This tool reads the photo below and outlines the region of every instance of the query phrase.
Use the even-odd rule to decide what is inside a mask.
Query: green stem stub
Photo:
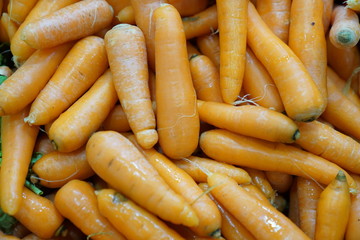
[[[0,230],[6,234],[12,234],[13,230],[17,223],[18,222],[14,217],[7,214],[3,212],[1,208],[0,209]]]

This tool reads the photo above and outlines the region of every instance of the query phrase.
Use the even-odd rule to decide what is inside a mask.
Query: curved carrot
[[[287,114],[291,118],[297,121],[310,121],[319,117],[325,108],[325,103],[321,95],[319,90],[301,61],[290,48],[273,33],[266,25],[257,12],[253,4],[249,2],[248,11],[248,31],[247,38],[249,46],[268,71],[275,83],[278,89]]]
[[[272,187],[269,181],[268,181],[264,171],[259,170],[251,168],[245,168],[244,170],[250,175],[252,184],[253,184],[259,188],[271,204],[273,204],[276,196],[277,195],[273,188]]]
[[[175,231],[168,226],[154,215],[142,208],[132,201],[120,193],[112,189],[103,189],[96,192],[98,203],[100,213],[108,219],[118,231],[122,233],[128,240],[145,239],[167,239],[182,240],[183,238]]]
[[[55,119],[84,93],[108,67],[108,63],[103,39],[95,36],[89,36],[75,43],[75,44],[60,64],[56,71],[49,81],[39,94],[31,105],[29,116],[24,120],[33,125],[44,125]]]
[[[120,23],[125,23],[135,25],[135,21],[134,10],[132,6],[130,5],[129,5],[120,10],[116,16]]]
[[[240,186],[246,191],[253,197],[262,202],[262,204],[266,205],[267,206],[272,205],[272,204],[261,189],[259,187],[252,183],[248,184],[244,184]]]
[[[168,0],[169,4],[173,5],[178,11],[181,16],[184,17],[193,15],[205,9],[208,5],[209,4],[209,0]]]
[[[360,234],[360,221],[358,221],[360,217],[360,194],[355,194],[357,195],[351,196],[351,202],[349,218],[346,230],[345,237],[346,240],[356,240]],[[356,182],[360,187],[360,176],[357,174],[351,174],[352,177]]]
[[[196,104],[196,96],[192,81],[188,58],[187,59],[186,41],[182,26],[180,15],[174,7],[168,4],[164,5],[154,11],[154,18],[156,29],[155,33],[156,71],[156,109],[157,129],[159,136],[159,144],[166,155],[171,158],[179,158],[186,157],[192,154],[198,145],[199,123],[199,119]]]
[[[9,215],[14,215],[21,207],[22,198],[21,196],[26,178],[34,147],[39,130],[39,128],[34,126],[30,126],[23,121],[24,116],[28,113],[30,107],[26,107],[24,110],[17,114],[3,116],[1,119],[1,135],[2,159],[0,181],[0,201],[2,210]]]
[[[94,34],[110,24],[113,17],[113,8],[104,0],[85,0],[67,6],[40,19],[33,21],[25,26],[21,33],[21,39],[27,43],[27,44],[36,49],[53,47],[69,41],[75,40]]]
[[[135,135],[137,140],[142,147],[148,149],[154,146],[158,140],[158,134],[156,130],[155,114],[152,108],[148,83],[149,78],[147,60],[145,38],[140,28],[127,24],[119,24],[107,32],[104,39],[111,71],[113,75],[113,80],[118,97],[126,115],[130,126]]]
[[[17,23],[20,24],[23,22],[29,13],[36,4],[39,1],[37,0],[11,0],[8,5],[7,8],[7,10],[11,19]]]
[[[67,183],[58,190],[55,196],[54,203],[59,212],[66,218],[68,219],[86,235],[90,235],[92,239],[117,240],[125,240],[124,236],[116,230],[106,218],[100,214],[98,207],[98,202],[96,197],[94,188],[88,183],[84,181],[74,179]]]
[[[220,88],[224,103],[233,103],[237,98],[240,92],[242,85],[245,67],[246,49],[247,26],[248,4],[248,0],[226,0],[217,2],[219,30],[220,60],[220,65],[219,69],[220,75]]]
[[[0,85],[0,116],[18,113],[34,100],[49,80],[56,70],[58,66],[72,46],[71,42],[70,44],[65,44],[54,48],[39,50],[34,53],[31,57],[8,78],[5,82]]]
[[[198,100],[198,108],[200,119],[201,120],[217,127],[241,134],[258,138],[274,142],[278,142],[289,143],[293,142],[300,137],[300,133],[295,123],[291,119],[279,112],[258,106],[249,105],[239,106],[234,106],[223,103],[209,102]]]
[[[146,159],[131,142],[119,133],[111,131],[101,131],[93,134],[90,138],[86,146],[86,151],[87,159],[90,165],[97,174],[117,190],[134,201],[141,206],[163,219],[177,224],[181,223],[187,226],[196,226],[198,223],[198,219],[190,205],[181,196],[177,194],[170,188]],[[164,209],[171,209],[171,211],[164,211]]]
[[[291,186],[293,181],[293,177],[292,175],[280,172],[269,171],[265,171],[265,173],[266,177],[275,191],[280,193],[284,193],[288,192]]]
[[[11,41],[11,40],[15,34],[19,27],[19,25],[12,20],[11,20],[10,16],[6,13],[2,13],[0,21],[4,28],[9,38],[10,43]]]
[[[273,143],[262,140],[244,136],[220,129],[214,129],[203,133],[200,137],[200,146],[206,155],[216,160],[245,167],[250,167],[256,169],[268,171],[277,171],[312,179],[324,184],[329,184],[333,179],[341,168],[335,164],[328,161],[322,158],[292,146],[279,143]],[[356,185],[349,175],[348,180],[352,189],[356,189]]]
[[[124,111],[121,105],[117,103],[110,112],[109,114],[103,122],[101,128],[105,130],[111,130],[119,132],[126,132],[131,130],[130,126]]]

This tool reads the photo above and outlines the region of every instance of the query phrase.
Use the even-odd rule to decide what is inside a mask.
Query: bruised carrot
[[[21,196],[26,178],[34,147],[39,130],[39,128],[34,126],[30,126],[23,121],[24,116],[28,113],[30,107],[27,107],[17,114],[3,116],[1,119],[1,137],[2,157],[0,181],[0,197],[1,209],[6,213],[13,216],[21,207],[22,198]]]
[[[120,23],[125,23],[135,25],[135,21],[134,10],[132,6],[130,5],[129,5],[120,10],[116,16]]]
[[[75,179],[67,183],[58,190],[55,196],[54,203],[59,212],[66,218],[68,219],[85,234],[89,236],[93,239],[116,240],[125,240],[124,236],[116,230],[106,218],[100,214],[98,207],[98,202],[96,197],[94,188],[87,182]]]
[[[52,124],[48,132],[49,138],[52,142],[56,150],[63,152],[71,152],[76,150],[85,145],[92,133],[94,133],[101,125],[110,111],[117,101],[117,97],[110,70],[107,70],[93,85],[89,90],[55,120]]]
[[[25,26],[21,33],[21,39],[27,43],[27,44],[36,49],[53,47],[69,41],[76,40],[93,34],[110,24],[113,17],[113,8],[104,0],[85,0],[67,6],[40,19],[33,21]]]
[[[159,143],[162,149],[167,156],[174,159],[190,156],[195,150],[198,144],[199,124],[199,119],[196,104],[196,95],[192,81],[188,58],[187,59],[186,41],[180,16],[176,9],[171,5],[165,4],[154,11],[154,18],[156,30],[155,33],[156,73],[156,109],[157,129],[159,136]]]
[[[275,191],[280,193],[284,193],[288,192],[291,186],[293,181],[293,177],[292,175],[280,172],[269,171],[265,171],[265,173],[266,177]]]
[[[148,149],[154,146],[158,140],[158,132],[155,130],[156,126],[155,115],[152,107],[148,83],[149,78],[147,60],[145,38],[140,28],[127,24],[119,24],[107,32],[104,39],[110,67],[113,77],[114,84],[118,97],[126,115],[130,126],[135,135],[137,140],[142,147]]]
[[[304,65],[291,49],[272,32],[266,25],[259,15],[252,3],[249,3],[248,10],[248,43],[253,52],[266,68],[277,86],[281,98],[288,116],[296,121],[310,121],[319,117],[324,110],[326,105],[319,90]]]
[[[251,168],[245,168],[244,170],[250,175],[252,183],[260,189],[269,201],[271,203],[273,203],[275,199],[276,195],[276,193],[272,187],[269,181],[268,181],[264,171],[259,170]]]
[[[26,117],[25,121],[33,125],[44,125],[54,120],[65,110],[79,98],[97,79],[106,69],[108,65],[104,41],[102,38],[94,36],[89,36],[78,41],[72,48],[62,61],[54,74],[46,85],[37,96],[33,103],[31,105],[29,116]]]
[[[279,112],[258,106],[246,105],[237,107],[222,103],[208,102],[198,100],[198,108],[200,119],[201,120],[217,127],[229,130],[237,133],[262,139],[274,142],[278,142],[289,143],[293,142],[301,136],[297,126],[291,119]]]
[[[36,4],[38,0],[11,0],[8,5],[7,8],[8,13],[10,18],[17,23],[20,24],[24,21],[26,17],[32,9]]]
[[[56,70],[58,65],[63,59],[73,44],[65,44],[58,47],[36,51],[27,61],[27,62],[15,71],[5,82],[0,85],[0,116],[18,113],[33,101],[44,87]]]
[[[346,230],[345,237],[346,240],[356,240],[358,237],[360,233],[360,224],[359,220],[360,216],[360,194],[356,194],[358,195],[352,195],[351,198],[351,202],[349,218]],[[351,174],[352,177],[356,182],[360,187],[360,176],[357,174]]]
[[[11,41],[11,40],[18,29],[19,27],[19,25],[12,20],[11,19],[7,13],[2,13],[0,21],[4,28],[7,33],[7,34],[9,38],[10,43]]]
[[[176,194],[160,176],[159,174],[133,144],[127,139],[119,133],[111,131],[101,131],[93,134],[87,143],[86,148],[86,153],[88,162],[95,172],[116,190],[128,197],[141,206],[163,219],[178,224],[182,224],[188,226],[196,226],[199,221],[194,211],[188,203],[180,195]],[[172,211],[164,211],[165,207]]]
[[[117,103],[110,112],[109,114],[103,122],[101,128],[105,130],[111,130],[119,132],[126,132],[131,130],[130,126],[124,111],[121,105]]]
[[[168,0],[168,3],[174,6],[178,11],[182,17],[190,16],[199,12],[203,10],[208,6],[209,2],[209,0]]]

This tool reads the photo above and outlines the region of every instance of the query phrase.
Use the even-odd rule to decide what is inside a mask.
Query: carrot
[[[356,12],[351,9],[341,5],[336,5],[332,11],[331,24],[332,24],[330,28],[329,35],[330,40],[333,45],[338,48],[350,48],[355,46],[359,42],[360,36],[360,29],[359,18],[356,13]]]
[[[198,100],[209,101],[222,102],[222,98],[220,90],[219,79],[219,72],[217,68],[207,56],[203,55],[194,55],[190,60],[190,68],[192,79]]]
[[[116,190],[122,193],[141,206],[163,219],[178,224],[183,224],[187,226],[196,226],[198,223],[198,219],[194,211],[186,201],[181,196],[177,194],[170,188],[146,159],[131,142],[119,133],[111,131],[101,131],[93,134],[90,138],[86,146],[86,154],[88,162],[95,172]],[[165,208],[172,211],[164,211]]]
[[[8,34],[5,28],[1,23],[0,26],[0,40],[1,42],[5,42],[9,43],[10,41]]]
[[[62,1],[54,0],[38,0],[37,4],[31,10],[24,21],[19,27],[18,31],[15,34],[11,42],[10,47],[11,51],[13,54],[14,64],[18,67],[24,63],[35,51],[35,49],[31,47],[22,40],[20,36],[23,29],[27,24],[35,20],[45,16],[52,12],[56,11],[64,7],[79,1],[80,0],[66,0]]]
[[[260,201],[253,197],[233,180],[233,179],[222,174],[214,173],[208,176],[208,182],[209,186],[214,188],[210,191],[214,196],[224,207],[226,209],[233,214],[236,219],[243,224],[256,239],[309,239],[293,222],[280,212],[270,205],[265,205]]]
[[[280,172],[269,171],[265,171],[265,173],[266,177],[275,191],[280,193],[284,193],[288,192],[292,184],[293,178],[293,176],[292,175]]]
[[[123,234],[128,240],[135,239],[183,239],[179,234],[168,226],[154,215],[142,208],[132,201],[120,193],[112,189],[103,189],[96,192],[98,203],[100,213],[108,219],[117,230]]]
[[[219,30],[220,60],[220,65],[219,69],[220,75],[220,88],[224,103],[233,103],[237,98],[242,87],[245,66],[247,27],[247,9],[248,1],[244,0],[226,0],[217,2]]]
[[[2,156],[0,182],[0,195],[1,207],[4,212],[10,215],[14,215],[20,208],[22,200],[21,194],[22,194],[24,185],[33,151],[37,135],[38,135],[39,128],[30,126],[22,121],[23,119],[29,111],[29,106],[18,114],[2,116],[1,121],[1,140]]]
[[[39,132],[39,133],[36,140],[33,152],[36,153],[40,153],[43,155],[44,155],[51,152],[55,151],[51,142],[47,134],[43,132]]]
[[[105,0],[109,3],[107,4],[110,4],[114,11],[114,13],[116,16],[119,12],[120,11],[126,7],[130,5],[131,5],[131,1],[129,0],[120,0],[122,1],[116,0]]]
[[[67,6],[40,19],[33,21],[25,26],[21,33],[21,39],[27,43],[27,44],[36,49],[53,47],[69,41],[76,40],[94,34],[110,24],[113,17],[113,8],[103,0],[85,0]]]
[[[53,122],[48,133],[50,139],[56,150],[63,152],[70,152],[80,148],[80,147],[85,145],[91,134],[95,132],[101,125],[110,111],[115,105],[117,98],[116,92],[114,86],[111,72],[108,69],[94,84],[91,88]]]
[[[19,25],[12,20],[11,19],[7,13],[2,13],[0,21],[4,28],[7,33],[7,34],[9,38],[10,43],[11,41],[11,40],[18,29]]]
[[[356,240],[360,234],[360,220],[359,222],[360,214],[360,194],[356,194],[358,195],[351,196],[351,202],[349,218],[346,230],[345,239],[348,240]],[[352,177],[356,182],[360,187],[360,176],[357,174],[351,174]]]
[[[54,202],[55,206],[62,215],[69,220],[85,234],[89,236],[90,235],[92,239],[117,240],[122,240],[126,238],[123,235],[117,231],[105,217],[100,214],[98,207],[98,203],[94,188],[87,182],[80,180],[74,179],[64,185],[57,191]]]
[[[116,16],[120,23],[125,23],[135,25],[135,21],[134,10],[132,6],[130,5],[129,5],[120,10]]]
[[[319,117],[325,108],[325,103],[318,89],[304,65],[291,49],[273,33],[266,25],[257,12],[253,4],[249,3],[248,12],[248,43],[256,56],[262,63],[268,71],[276,85],[288,116],[296,121],[310,121]]]
[[[188,56],[189,60],[190,60],[192,56],[197,55],[201,55],[201,54],[197,48],[198,47],[196,47],[189,41],[188,40],[186,44],[187,48]]]
[[[75,43],[75,44],[60,64],[56,71],[44,88],[41,91],[31,105],[29,116],[26,117],[25,121],[33,125],[44,125],[54,120],[65,110],[79,98],[96,80],[106,69],[108,66],[106,52],[103,39],[95,36],[89,36]]]
[[[242,188],[250,194],[248,195],[250,195],[255,198],[263,204],[267,206],[272,204],[261,189],[259,187],[252,183],[248,184],[245,184],[241,185]]]
[[[185,33],[186,39],[190,39],[201,36],[205,34],[209,34],[217,30],[218,28],[218,20],[217,7],[216,5],[212,5],[200,12],[191,16],[183,18],[182,20]]]
[[[323,19],[324,33],[328,33],[328,31],[330,26],[332,11],[333,11],[334,1],[332,0],[322,0],[323,2]]]
[[[287,43],[289,36],[290,16],[291,0],[260,0],[256,2],[256,8],[260,16],[275,35],[280,38],[283,42]]]
[[[299,209],[298,197],[297,188],[297,178],[294,178],[294,180],[290,189],[289,196],[289,206],[288,215],[289,219],[293,222],[298,226],[300,226]]]
[[[343,172],[340,170],[335,179],[321,192],[320,197],[318,201],[316,219],[315,239],[343,239],[349,217],[351,203],[347,178]]]
[[[217,68],[219,68],[220,64],[220,52],[219,39],[219,35],[217,34],[210,34],[206,35],[200,36],[196,38],[196,42],[202,54],[206,55],[214,63]]]
[[[36,51],[27,61],[26,64],[24,64],[13,73],[5,82],[0,85],[0,116],[18,113],[34,100],[56,70],[58,65],[63,59],[73,44],[65,44],[58,47]]]
[[[279,93],[275,84],[268,72],[262,64],[256,57],[250,48],[246,48],[246,63],[243,82],[243,90],[248,94],[249,94],[252,100],[253,101],[261,106],[275,110],[279,112],[284,112],[284,107],[280,97]]]
[[[148,77],[149,79],[147,60],[145,39],[143,34],[139,27],[126,24],[119,24],[106,33],[104,41],[109,61],[110,68],[113,75],[113,80],[117,94],[129,122],[131,128],[135,135],[137,140],[142,147],[148,149],[154,146],[158,140],[158,135],[156,129],[155,115],[152,107],[148,83]]]
[[[206,155],[213,159],[244,167],[250,167],[256,169],[268,171],[277,171],[312,179],[324,184],[329,184],[333,179],[341,168],[335,164],[328,161],[320,157],[292,146],[279,143],[273,143],[262,140],[244,136],[220,129],[215,129],[201,133],[200,140],[200,146]],[[356,185],[349,175],[348,180],[352,189],[356,189]]]
[[[207,158],[194,156],[189,156],[186,161],[185,159],[179,160],[172,160],[176,165],[178,167],[182,169],[190,175],[196,182],[200,182],[202,183],[206,182],[207,177],[203,169],[207,169],[209,171],[217,173],[222,173],[227,175],[231,177],[239,184],[250,183],[251,179],[248,173],[244,170],[238,167],[228,164],[221,162],[215,161],[211,159]]]
[[[190,16],[195,14],[198,13],[203,10],[208,6],[209,2],[209,0],[168,0],[169,4],[173,5],[178,11],[182,17]]]
[[[104,130],[111,130],[119,132],[126,132],[131,130],[130,126],[124,111],[121,105],[120,104],[116,104],[103,122],[101,128]]]
[[[222,103],[208,102],[198,100],[198,108],[200,119],[201,120],[217,127],[241,134],[258,138],[274,142],[278,142],[289,143],[293,142],[301,136],[295,123],[288,117],[276,111],[258,106],[246,105],[237,107]]]
[[[347,7],[355,11],[360,11],[360,4],[358,0],[346,0],[345,2]]]
[[[39,0],[11,0],[8,5],[7,8],[7,10],[11,19],[17,23],[20,24],[24,21],[26,17]]]
[[[305,66],[311,76],[317,87],[320,91],[324,102],[326,103],[327,99],[326,74],[327,63],[326,48],[326,41],[323,23],[323,0],[309,0],[305,1],[297,0],[293,0],[291,6],[289,36],[289,40],[288,44],[289,46],[299,58]]]
[[[168,157],[176,159],[189,156],[194,152],[198,144],[199,125],[199,119],[196,104],[196,96],[192,80],[186,48],[186,41],[180,16],[176,9],[171,5],[165,4],[154,11],[154,18],[156,30],[155,33],[156,73],[156,109],[157,129],[159,136],[159,143],[163,151]]]

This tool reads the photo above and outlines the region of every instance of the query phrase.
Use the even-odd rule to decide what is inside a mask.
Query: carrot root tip
[[[149,149],[153,147],[157,142],[158,140],[158,134],[156,130],[154,129],[146,129],[148,130],[143,130],[136,133],[135,134],[136,139],[139,144],[145,149]]]

